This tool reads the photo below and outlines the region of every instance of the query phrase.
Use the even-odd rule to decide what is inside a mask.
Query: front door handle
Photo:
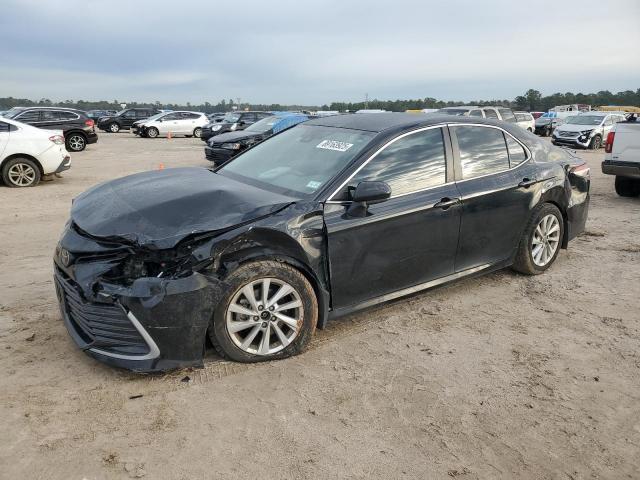
[[[446,210],[451,207],[459,203],[461,199],[457,198],[444,197],[438,202],[434,205],[434,208],[439,208],[443,210]]]
[[[518,187],[521,188],[528,188],[532,185],[536,183],[536,181],[535,179],[531,179],[527,177],[524,177],[520,183],[519,181]]]

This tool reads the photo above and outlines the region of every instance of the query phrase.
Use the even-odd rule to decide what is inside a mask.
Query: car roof
[[[85,114],[85,112],[81,110],[75,108],[65,107],[57,107],[35,106],[31,106],[29,107],[14,107],[15,110],[20,110],[24,111],[27,110],[54,110],[69,111],[74,113],[78,113]]]
[[[353,129],[379,133],[391,130],[402,130],[417,127],[449,123],[480,123],[490,125],[498,125],[504,128],[503,123],[485,119],[478,117],[465,117],[467,116],[453,117],[447,114],[429,113],[422,114],[416,113],[389,113],[352,114],[322,117],[305,122],[304,125],[326,126],[331,127]]]

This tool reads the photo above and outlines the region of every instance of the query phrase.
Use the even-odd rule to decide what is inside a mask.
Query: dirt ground
[[[100,135],[99,143],[72,157],[73,166],[62,178],[31,189],[0,188],[0,477],[4,479],[98,479],[141,478],[163,479],[260,478],[265,479],[374,478],[549,479],[640,478],[640,199],[622,199],[613,192],[613,179],[599,172],[603,153],[582,152],[592,168],[592,200],[587,232],[570,244],[547,273],[533,278],[503,271],[420,294],[330,323],[326,330],[318,332],[307,353],[287,360],[250,366],[224,362],[209,352],[204,369],[179,371],[160,376],[141,376],[103,366],[80,352],[68,336],[59,315],[52,280],[52,253],[66,220],[72,198],[95,183],[160,166],[207,166],[201,140],[180,138],[148,140],[124,133]]]

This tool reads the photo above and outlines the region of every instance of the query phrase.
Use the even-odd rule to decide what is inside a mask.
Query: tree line
[[[538,90],[530,89],[514,99],[500,99],[464,101],[443,101],[430,97],[408,100],[373,100],[358,102],[335,102],[323,105],[300,105],[236,103],[233,99],[220,101],[216,103],[205,102],[201,104],[182,104],[162,103],[158,101],[152,103],[136,102],[106,101],[67,100],[60,102],[54,102],[46,98],[35,100],[8,97],[0,98],[0,110],[6,110],[16,106],[54,106],[76,108],[84,111],[97,109],[104,110],[121,110],[120,103],[127,103],[127,108],[142,107],[153,107],[163,109],[201,111],[207,113],[233,111],[234,107],[241,109],[276,111],[301,110],[325,110],[354,111],[367,108],[391,111],[404,111],[410,109],[439,108],[458,105],[499,105],[519,110],[536,111],[545,111],[557,105],[572,104],[588,104],[594,106],[609,105],[632,106],[640,106],[640,88],[634,91],[630,90],[613,93],[606,90],[588,94],[567,92],[543,96]]]

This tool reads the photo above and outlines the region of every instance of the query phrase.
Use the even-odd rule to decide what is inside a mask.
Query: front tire
[[[77,133],[72,133],[66,140],[66,147],[68,151],[78,152],[83,151],[86,147],[86,139],[84,135]]]
[[[118,123],[114,122],[110,124],[108,128],[111,133],[118,133],[120,130],[120,126]]]
[[[202,131],[203,130],[199,127],[196,127],[193,132],[193,136],[197,138],[200,138]]]
[[[277,261],[258,261],[245,264],[232,272],[224,280],[229,287],[217,305],[209,331],[209,336],[216,350],[222,357],[243,363],[282,359],[299,353],[304,350],[315,330],[318,316],[318,306],[316,296],[313,288],[303,274],[291,266]]]
[[[602,141],[600,135],[595,135],[591,140],[588,148],[592,150],[596,150],[600,148],[601,146]]]
[[[32,160],[25,158],[14,158],[4,163],[2,170],[2,177],[5,184],[6,185],[13,188],[26,187],[32,187],[37,185],[41,179],[41,173],[37,164]]]
[[[517,271],[529,275],[536,275],[544,272],[554,263],[560,250],[564,234],[564,224],[561,212],[554,204],[544,203],[535,208],[523,232],[512,268]]]
[[[616,176],[615,181],[615,190],[618,195],[622,197],[636,197],[640,195],[640,179],[629,178],[627,177]]]
[[[150,138],[156,138],[158,137],[159,133],[158,129],[154,127],[151,127],[146,130],[146,136]]]

